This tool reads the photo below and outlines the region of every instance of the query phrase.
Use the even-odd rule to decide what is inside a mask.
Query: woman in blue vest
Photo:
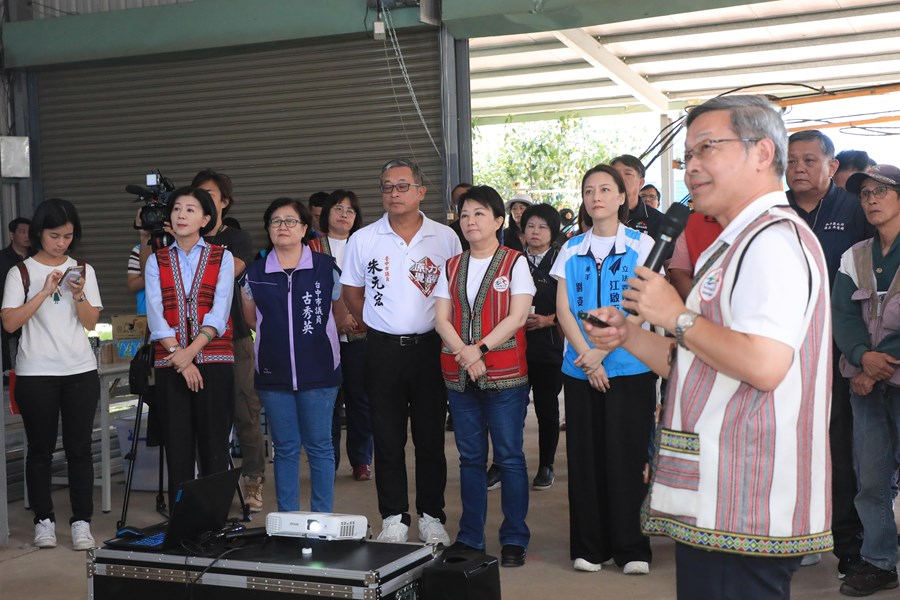
[[[444,342],[441,361],[460,459],[460,478],[462,509],[459,533],[451,551],[485,548],[485,521],[487,510],[487,436],[490,431],[495,463],[500,467],[503,522],[500,528],[501,562],[502,566],[519,566],[524,564],[530,533],[525,521],[528,505],[528,482],[523,446],[523,430],[528,400],[528,383],[524,327],[536,289],[523,254],[499,244],[495,233],[503,224],[503,200],[490,186],[474,186],[464,193],[458,201],[461,227],[471,249],[449,260],[435,290],[435,328]]]
[[[332,303],[340,297],[339,273],[333,257],[311,251],[306,244],[312,218],[308,209],[299,201],[289,198],[279,198],[272,202],[264,214],[264,222],[274,249],[247,268],[243,308],[246,319],[257,332],[255,386],[264,405],[275,449],[274,473],[278,511],[300,511],[299,492],[300,450],[305,448],[310,468],[311,490],[311,510],[315,512],[332,512],[334,491],[334,454],[331,437],[332,411],[341,380],[339,344]]]
[[[655,376],[645,365],[621,348],[607,354],[589,343],[577,313],[604,306],[621,307],[622,291],[635,266],[642,264],[653,246],[652,238],[623,225],[628,213],[625,182],[614,168],[601,164],[587,171],[582,180],[582,195],[585,211],[592,221],[591,230],[566,241],[550,273],[560,282],[557,291],[557,317],[568,342],[562,365],[565,395],[570,515],[570,553],[576,571],[600,571],[602,563],[612,559],[627,574],[648,574],[651,555],[649,540],[640,529],[640,508],[647,489],[643,478],[656,404]]]

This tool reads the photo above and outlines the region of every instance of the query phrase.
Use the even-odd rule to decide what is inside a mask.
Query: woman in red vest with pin
[[[145,284],[148,322],[154,346],[157,390],[156,396],[168,469],[170,508],[180,484],[194,478],[196,456],[201,477],[228,469],[229,438],[233,414],[233,353],[231,339],[230,312],[234,281],[234,264],[232,254],[221,246],[209,244],[202,239],[216,223],[216,208],[208,192],[200,188],[184,187],[173,191],[169,206],[171,227],[175,242],[169,247],[160,249],[148,259],[145,269]]]
[[[526,261],[521,253],[499,244],[495,233],[504,223],[504,204],[498,192],[489,186],[474,186],[464,193],[458,201],[461,229],[471,249],[449,260],[435,290],[436,329],[444,342],[441,359],[460,462],[462,513],[457,541],[447,551],[483,550],[485,546],[487,436],[490,431],[494,461],[501,470],[501,501],[504,519],[499,532],[502,566],[522,566],[531,534],[525,522],[528,505],[528,481],[523,446],[523,430],[528,401],[528,384],[524,327],[536,289]]]

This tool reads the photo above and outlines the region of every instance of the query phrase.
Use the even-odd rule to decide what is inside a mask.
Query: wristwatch
[[[693,311],[688,310],[678,316],[675,323],[675,335],[678,345],[686,349],[687,348],[684,342],[684,335],[687,330],[694,325],[695,321],[699,314]]]
[[[168,347],[167,350],[169,353],[173,353],[179,349],[179,346],[175,345]]]
[[[483,342],[478,346],[483,358],[489,351],[489,349],[487,345]]]
[[[86,299],[86,295],[84,294],[83,293],[80,297],[75,300],[76,303],[80,303],[85,301]]]

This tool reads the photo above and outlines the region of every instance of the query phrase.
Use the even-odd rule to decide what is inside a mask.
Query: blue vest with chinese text
[[[627,280],[634,276],[634,269],[638,263],[638,251],[626,244],[624,253],[616,254],[614,246],[609,255],[603,259],[602,264],[598,267],[596,260],[590,250],[585,254],[574,254],[566,261],[565,274],[569,306],[583,335],[583,324],[577,315],[579,311],[586,311],[604,306],[615,306],[621,310],[622,291],[627,289]],[[608,354],[603,361],[608,377],[612,377],[634,375],[647,372],[649,368],[624,349],[618,348]],[[563,374],[586,381],[587,377],[581,369],[573,364],[579,355],[571,344],[567,344],[562,367]],[[626,236],[633,239],[640,239],[640,232],[626,228]],[[583,239],[579,236],[569,241],[568,245],[577,244]]]

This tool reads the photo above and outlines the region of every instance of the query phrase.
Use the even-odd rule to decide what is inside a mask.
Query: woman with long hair
[[[337,323],[341,352],[341,364],[343,379],[341,390],[336,401],[332,425],[332,437],[336,470],[340,462],[341,420],[339,408],[342,404],[345,408],[347,433],[346,448],[354,479],[358,481],[366,481],[372,478],[373,437],[368,398],[365,393],[364,379],[366,329],[364,324],[358,323],[346,308],[343,299],[338,299],[333,305],[336,319],[341,316]],[[309,249],[334,257],[339,269],[343,268],[344,251],[349,237],[362,226],[362,216],[358,198],[353,191],[339,189],[334,191],[324,204],[320,218],[320,236],[310,241]]]
[[[289,198],[278,198],[271,203],[264,214],[264,222],[274,249],[247,268],[243,294],[243,311],[248,322],[256,331],[257,367],[255,377],[257,391],[265,407],[275,450],[274,472],[278,511],[300,511],[299,478],[301,448],[305,448],[310,468],[311,510],[315,512],[331,512],[334,498],[334,455],[331,436],[331,427],[334,404],[341,380],[340,351],[335,317],[332,313],[332,303],[340,298],[339,272],[333,257],[309,250],[307,243],[312,217],[309,210],[299,201]]]
[[[202,477],[229,469],[229,439],[233,421],[234,361],[230,315],[234,282],[234,261],[231,253],[222,246],[207,243],[203,238],[217,223],[217,213],[213,199],[206,190],[187,186],[173,191],[169,217],[174,243],[157,251],[147,261],[145,271],[148,322],[151,340],[155,341],[156,397],[168,469],[170,507],[173,506],[180,483],[194,479],[196,463]]]
[[[621,293],[635,266],[642,265],[653,245],[652,238],[623,225],[628,213],[625,183],[615,168],[601,163],[586,172],[581,183],[584,208],[592,223],[591,230],[567,241],[550,273],[559,281],[557,292],[557,317],[568,343],[562,366],[565,396],[570,517],[570,553],[576,571],[599,571],[603,562],[612,559],[627,574],[648,574],[651,555],[649,540],[640,529],[640,508],[647,489],[642,472],[647,459],[656,402],[655,376],[647,367],[622,348],[607,353],[590,344],[578,313],[603,306],[621,307]]]
[[[523,431],[528,399],[528,383],[524,327],[536,289],[523,254],[498,244],[495,233],[503,224],[504,214],[502,198],[490,186],[474,186],[461,196],[459,202],[461,228],[471,248],[450,260],[435,289],[436,329],[444,343],[441,359],[456,443],[460,456],[460,478],[462,509],[459,533],[451,551],[485,548],[485,520],[487,512],[487,435],[491,437],[495,464],[500,468],[501,500],[504,519],[499,531],[502,565],[512,567],[524,564],[530,533],[525,521],[528,507],[528,480],[523,445]]]
[[[4,329],[10,333],[22,328],[17,355],[15,397],[19,406],[27,438],[26,481],[35,524],[34,543],[38,548],[53,548],[57,543],[51,488],[51,465],[61,419],[72,515],[70,522],[73,550],[86,550],[96,546],[89,527],[93,510],[93,489],[94,479],[91,436],[100,389],[96,360],[85,331],[95,329],[102,306],[95,273],[91,265],[80,264],[68,254],[82,238],[80,220],[73,203],[60,199],[48,199],[37,207],[28,231],[35,254],[7,273],[0,315]]]

